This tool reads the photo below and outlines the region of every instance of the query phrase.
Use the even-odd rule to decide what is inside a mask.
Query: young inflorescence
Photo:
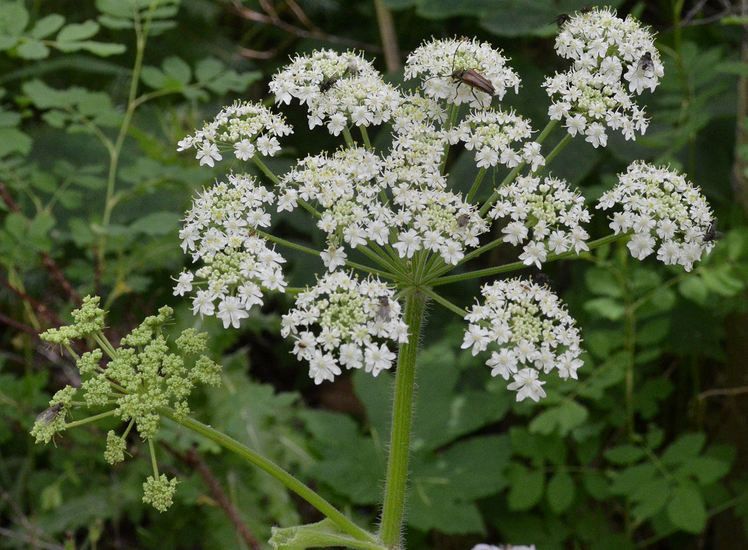
[[[342,372],[341,367],[352,369],[362,368],[376,376],[383,370],[389,370],[396,356],[384,340],[390,340],[395,346],[408,341],[408,327],[403,321],[399,303],[395,300],[393,291],[377,279],[370,278],[360,281],[345,272],[339,271],[334,273],[329,273],[317,281],[316,285],[299,294],[294,308],[282,318],[282,336],[293,338],[295,342],[293,352],[298,358],[309,362],[309,375],[318,385],[324,380],[331,381]]]
[[[668,265],[679,264],[688,272],[692,269],[693,263],[712,250],[715,243],[705,237],[714,220],[713,214],[701,192],[681,175],[667,167],[658,167],[638,161],[630,165],[625,173],[620,174],[618,186],[600,196],[597,208],[606,210],[618,205],[622,210],[613,214],[610,226],[616,234],[633,232],[633,236],[627,245],[633,257],[642,260],[657,250],[657,259]]]
[[[554,293],[547,288],[522,279],[510,279],[485,285],[481,290],[485,303],[474,305],[465,317],[469,324],[464,336],[462,349],[471,348],[473,356],[492,347],[491,355],[485,364],[492,368],[491,375],[514,380],[506,387],[517,392],[517,402],[529,397],[536,402],[546,395],[542,387],[545,383],[538,378],[541,372],[545,374],[555,370],[562,379],[577,378],[577,369],[583,364],[579,358],[581,338],[574,321]]]

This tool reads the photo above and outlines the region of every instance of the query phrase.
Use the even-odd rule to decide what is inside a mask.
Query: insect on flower
[[[359,70],[357,66],[351,61],[346,68],[342,73],[334,75],[322,81],[319,87],[320,92],[325,92],[332,88],[332,86],[347,74],[354,76],[358,74]]]
[[[651,75],[654,71],[654,64],[652,58],[651,52],[645,52],[640,58],[637,63],[637,70],[642,72],[642,73]]]
[[[388,322],[391,317],[391,310],[389,300],[387,296],[381,296],[378,303],[377,308],[376,315],[376,319],[384,322]]]
[[[64,407],[64,403],[60,402],[51,406],[45,410],[40,413],[36,418],[36,422],[41,423],[47,425],[54,421]]]
[[[714,218],[703,237],[703,241],[706,243],[715,241],[721,239],[725,234],[717,230],[718,219]]]
[[[464,84],[468,86],[472,89],[473,96],[482,107],[482,102],[475,94],[475,90],[481,91],[492,97],[496,94],[495,88],[491,82],[482,75],[474,68],[455,68],[455,64],[456,58],[462,44],[461,42],[454,51],[452,62],[452,68],[451,73],[447,76],[454,82],[458,84],[455,90],[455,99],[457,96],[460,85]],[[427,81],[433,78],[446,78],[438,75],[430,77]],[[468,39],[462,38],[463,43]]]
[[[560,27],[561,27],[570,20],[571,20],[571,16],[570,15],[566,13],[562,13],[557,16],[554,21],[560,29]]]
[[[463,214],[458,217],[456,222],[458,228],[462,228],[466,227],[470,219],[469,215],[467,214]]]

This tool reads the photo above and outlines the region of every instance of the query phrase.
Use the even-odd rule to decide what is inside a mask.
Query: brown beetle
[[[464,84],[473,89],[473,96],[479,104],[481,100],[476,96],[474,90],[479,90],[494,97],[496,91],[492,83],[482,75],[475,69],[471,68],[459,69],[454,68],[456,56],[462,43],[456,49],[453,55],[452,71],[449,76],[457,85],[455,92],[456,99],[460,84]],[[433,78],[446,78],[442,76],[436,75],[425,80],[429,80]],[[464,37],[462,40],[465,41]]]

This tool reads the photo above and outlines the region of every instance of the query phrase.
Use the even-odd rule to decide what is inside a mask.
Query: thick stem
[[[423,293],[416,291],[408,295],[405,308],[405,320],[409,329],[409,341],[401,346],[398,361],[392,421],[392,428],[385,486],[384,504],[379,534],[382,541],[388,548],[398,548],[400,544],[402,522],[403,518],[408,465],[416,361],[419,338],[425,305],[425,297]]]
[[[183,419],[176,417],[170,409],[163,408],[158,411],[164,416],[181,425],[211,440],[263,470],[281,482],[289,489],[293,491],[336,524],[340,529],[358,540],[376,543],[375,537],[359,527],[321,496],[270,460],[260,455],[234,439],[211,427],[189,417]]]

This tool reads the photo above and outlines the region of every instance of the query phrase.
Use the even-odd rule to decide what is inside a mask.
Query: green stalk
[[[426,281],[431,286],[438,286],[471,279],[485,277],[502,273],[519,270],[528,267],[522,261],[519,261],[499,266],[477,270],[450,276],[438,278],[432,281]],[[629,234],[613,234],[587,243],[590,251],[596,248],[622,239],[629,238]],[[576,257],[581,256],[584,252],[578,254],[573,250],[558,254],[549,254],[545,262],[546,264],[556,260]]]
[[[149,450],[153,470],[154,474],[154,479],[159,479],[159,473],[153,441],[152,438],[148,440]]]
[[[425,295],[416,290],[407,297],[405,309],[405,320],[409,329],[409,341],[400,347],[396,377],[392,427],[386,478],[383,511],[379,534],[382,541],[388,548],[398,548],[400,543],[407,478],[416,362],[420,332],[425,306]]]
[[[260,455],[234,439],[223,433],[190,417],[184,418],[177,418],[171,410],[166,408],[160,408],[159,413],[173,421],[213,441],[227,450],[236,454],[271,475],[314,507],[336,524],[340,529],[358,540],[376,543],[376,538],[370,533],[359,527],[322,497],[272,461]]]
[[[79,420],[71,422],[65,424],[65,429],[75,428],[89,423],[94,422],[107,417],[115,415],[115,409],[112,410],[101,413]]]
[[[261,159],[259,155],[255,154],[253,157],[253,161],[255,164],[263,173],[267,177],[276,185],[280,184],[280,180],[267,166]]]
[[[468,202],[470,202],[480,187],[482,181],[486,173],[486,168],[481,168],[477,175],[473,184],[470,190],[467,195],[466,200]]]
[[[366,149],[370,150],[373,148],[372,147],[368,133],[365,126],[362,125],[357,127],[359,128]]]

